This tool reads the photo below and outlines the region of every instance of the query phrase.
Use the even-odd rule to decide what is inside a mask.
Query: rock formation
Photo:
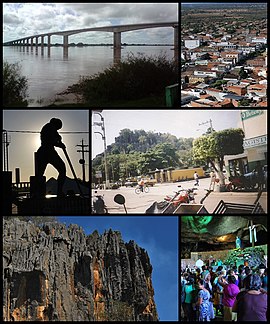
[[[100,236],[96,230],[89,236],[85,235],[82,228],[77,225],[71,225],[67,228],[64,224],[53,222],[48,222],[39,227],[30,221],[26,222],[14,218],[3,221],[3,316],[6,321],[111,321],[157,321],[158,317],[154,299],[154,292],[151,278],[152,268],[147,252],[133,241],[126,243],[122,240],[120,232],[109,230]]]

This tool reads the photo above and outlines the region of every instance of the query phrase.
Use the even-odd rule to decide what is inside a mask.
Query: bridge
[[[30,36],[6,42],[2,45],[7,46],[31,46],[31,49],[34,45],[34,38],[35,40],[35,46],[38,47],[38,43],[39,37],[41,40],[41,52],[43,52],[44,46],[44,37],[47,37],[48,56],[49,55],[51,44],[51,36],[54,35],[63,36],[63,41],[64,55],[67,54],[67,50],[69,45],[68,38],[70,36],[76,34],[94,31],[107,32],[112,32],[113,34],[114,62],[118,62],[121,58],[121,35],[123,32],[127,32],[131,31],[151,28],[170,27],[174,28],[174,58],[178,63],[178,42],[179,38],[178,29],[178,22],[163,22],[158,23],[149,23],[133,24],[113,26],[98,27],[78,29],[72,30],[51,32],[37,35]]]

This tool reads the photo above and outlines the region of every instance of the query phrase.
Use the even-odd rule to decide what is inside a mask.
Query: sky
[[[3,129],[8,131],[8,135],[10,142],[8,149],[9,157],[9,171],[12,171],[13,181],[15,183],[15,168],[20,167],[21,181],[29,181],[29,176],[34,174],[34,153],[40,146],[40,132],[43,126],[50,121],[51,118],[61,118],[64,127],[58,131],[62,137],[62,142],[65,143],[68,154],[74,167],[76,176],[82,179],[82,167],[78,160],[81,159],[81,153],[76,151],[82,148],[75,145],[81,145],[83,138],[85,144],[89,145],[89,111],[87,110],[36,110],[12,110],[8,110],[3,110]],[[52,177],[57,178],[59,173],[50,165],[48,165],[45,174],[47,180]],[[67,176],[73,178],[72,174],[63,152],[61,148],[56,148],[58,153],[66,164]],[[86,171],[86,180],[89,180],[89,153],[85,153],[85,157],[86,163],[85,167]],[[34,134],[28,133],[18,133],[9,131],[34,131],[39,132]],[[61,134],[61,132],[87,132],[82,134]],[[89,151],[89,147],[84,148]]]
[[[178,21],[178,3],[78,3],[27,3],[3,3],[3,42],[43,33],[76,29],[109,26],[142,23],[149,23]],[[173,28],[170,27],[166,28],[154,28],[137,31],[122,33],[122,42],[131,43],[148,43],[173,44]],[[90,32],[69,36],[69,42],[100,43],[113,43],[112,33],[104,32]],[[51,39],[52,43],[58,42],[62,43],[63,37],[54,35]],[[44,41],[47,42],[47,37]]]
[[[161,321],[178,321],[178,261],[179,257],[178,250],[178,218],[174,216],[158,216],[154,217],[148,216],[133,216],[105,217],[101,216],[95,217],[61,217],[57,218],[68,225],[74,223],[82,227],[87,235],[91,234],[94,230],[98,230],[99,234],[103,234],[105,230],[110,229],[120,231],[124,242],[128,242],[133,239],[140,247],[145,249],[149,255],[150,261],[153,267],[152,277],[152,281],[155,294],[154,299],[156,304],[159,317]]]
[[[178,137],[195,137],[193,138],[199,137],[210,127],[210,123],[203,125],[198,125],[208,121],[211,119],[213,128],[217,131],[224,129],[239,127],[238,123],[240,122],[240,110],[189,110],[171,110],[167,109],[161,110],[108,110],[102,110],[102,116],[104,117],[106,140],[106,144],[109,145],[115,142],[115,137],[119,136],[120,129],[128,128],[131,130],[141,130],[165,133],[169,133]],[[92,135],[91,154],[92,158],[101,153],[104,152],[104,144],[100,134],[95,134],[94,131],[101,131],[100,126],[93,126],[93,122],[100,122],[100,116],[94,113],[92,114],[91,131]]]

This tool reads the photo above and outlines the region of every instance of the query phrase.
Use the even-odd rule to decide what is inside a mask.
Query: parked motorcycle
[[[238,176],[233,176],[229,177],[229,181],[230,181],[226,186],[226,190],[229,191],[235,191],[244,189],[245,190],[254,188],[256,184],[256,180],[254,181],[253,177],[252,177],[248,175],[242,175]]]
[[[104,197],[101,195],[97,195],[97,191],[95,191],[95,195],[92,198],[92,214],[97,214],[101,215],[104,214],[108,214],[108,211],[104,201]]]
[[[181,190],[180,188],[179,190],[174,192],[175,193],[172,197],[167,195],[164,199],[164,201],[158,202],[154,202],[146,211],[146,213],[172,213],[180,204],[185,203],[195,203],[195,190],[197,190],[197,188],[185,189],[180,185]]]

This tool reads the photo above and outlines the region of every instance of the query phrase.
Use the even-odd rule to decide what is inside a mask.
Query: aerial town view
[[[267,107],[267,3],[190,3],[181,3],[181,107]]]

